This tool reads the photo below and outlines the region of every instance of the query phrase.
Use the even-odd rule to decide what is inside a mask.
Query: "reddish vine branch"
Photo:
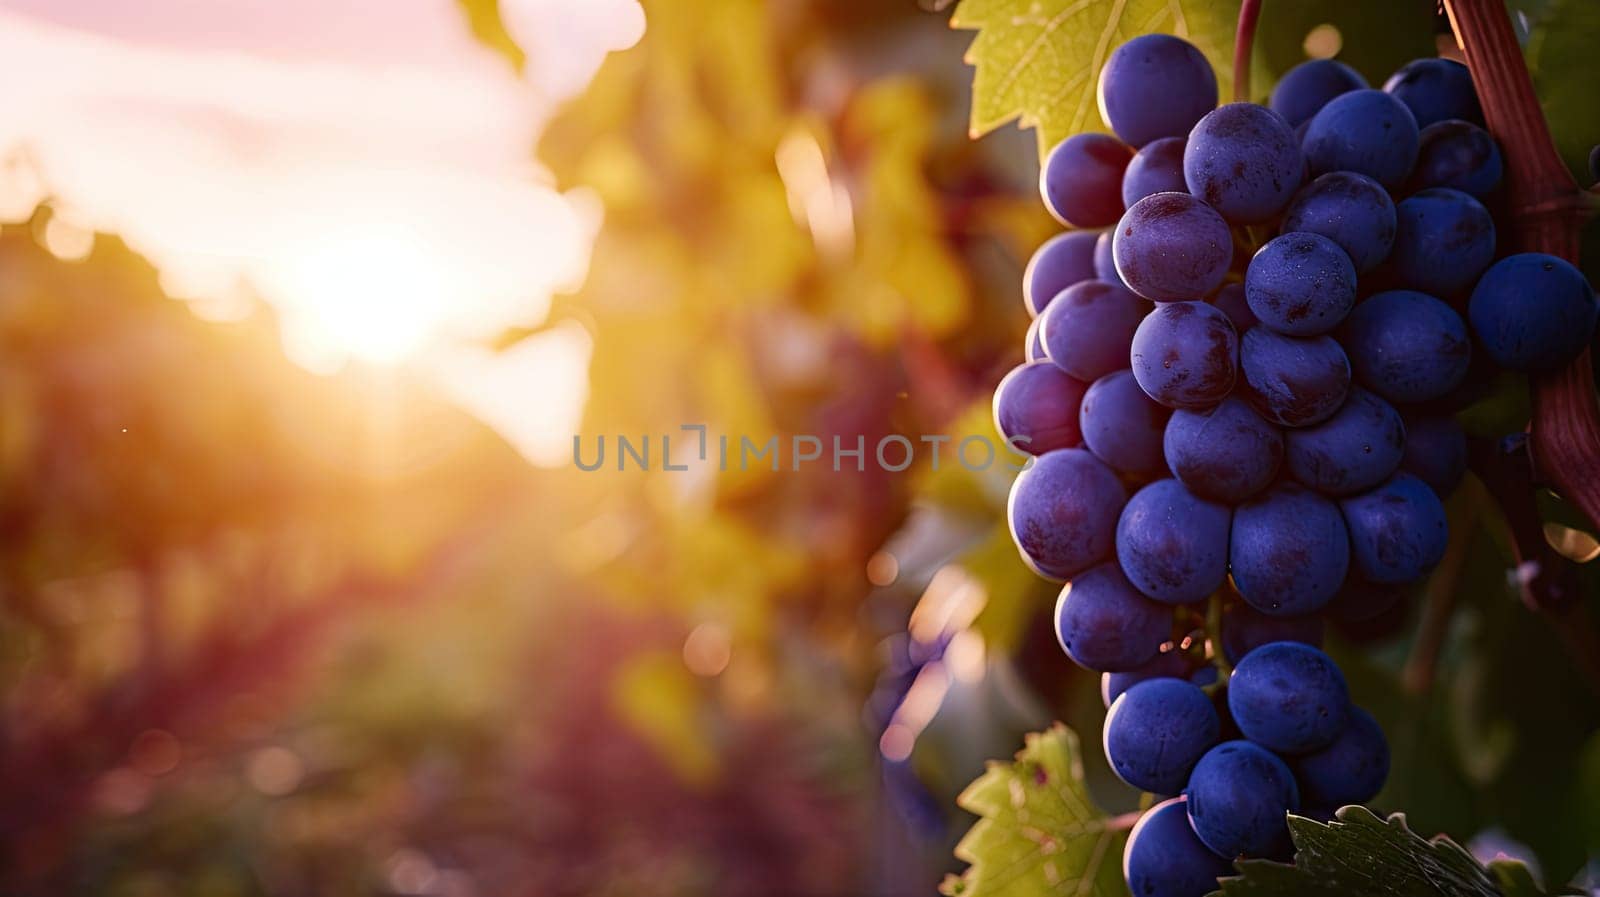
[[[1242,0],[1237,21],[1233,63],[1234,75],[1234,98],[1236,102],[1250,102],[1250,85],[1251,59],[1254,36],[1260,11],[1261,0]]]
[[[1465,54],[1484,112],[1487,126],[1501,145],[1506,165],[1508,193],[1512,200],[1510,237],[1515,250],[1546,252],[1577,264],[1579,257],[1579,235],[1583,220],[1582,190],[1557,154],[1503,0],[1444,0],[1445,8]],[[1562,370],[1533,378],[1532,447],[1540,478],[1551,483],[1594,524],[1600,527],[1600,402],[1596,396],[1589,349]]]

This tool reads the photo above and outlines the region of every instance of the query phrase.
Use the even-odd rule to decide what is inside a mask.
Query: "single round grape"
[[[1064,580],[1105,560],[1111,556],[1117,522],[1126,499],[1126,491],[1115,473],[1085,449],[1058,449],[1039,456],[1015,479],[1008,498],[1007,517],[1012,537],[1024,559],[1044,577]]]
[[[1030,316],[1038,316],[1059,293],[1078,283],[1096,278],[1094,259],[1095,244],[1101,234],[1091,231],[1070,231],[1051,238],[1040,246],[1029,260],[1023,275],[1025,305]]]
[[[1223,286],[1212,300],[1212,304],[1227,315],[1237,334],[1241,335],[1259,322],[1253,312],[1249,307],[1244,283],[1231,283]]]
[[[1350,700],[1346,681],[1334,661],[1318,648],[1295,642],[1284,641],[1266,644],[1245,655],[1235,667],[1229,681],[1229,706],[1235,720],[1248,740],[1281,754],[1302,754],[1326,748],[1336,739],[1349,720]]]
[[[1389,259],[1395,274],[1404,286],[1438,296],[1451,296],[1469,289],[1494,259],[1496,233],[1492,218],[1482,204],[1464,192],[1445,188],[1432,188],[1417,193],[1398,203],[1396,236]]]
[[[1220,723],[1210,699],[1200,688],[1182,679],[1158,678],[1134,684],[1111,705],[1103,727],[1103,749],[1113,772],[1133,788],[1158,794],[1176,794],[1181,791],[1199,758],[1219,741]]]
[[[1157,302],[1195,300],[1209,294],[1220,285],[1232,263],[1233,241],[1227,222],[1205,202],[1186,193],[1154,193],[1134,204],[1122,217],[1114,231],[1113,254],[1116,267],[1124,283],[1140,295]]]
[[[1292,232],[1272,239],[1253,256],[1246,273],[1245,286],[1247,300],[1253,313],[1263,325],[1277,332],[1292,336],[1315,336],[1332,330],[1348,315],[1356,300],[1357,272],[1350,258],[1340,246],[1329,238],[1310,232]]]
[[[1113,253],[1113,245],[1114,229],[1100,232],[1096,240],[1093,258],[1094,274],[1096,279],[1106,282],[1126,286],[1116,268]]]
[[[1076,575],[1061,591],[1055,609],[1056,634],[1063,651],[1076,663],[1088,669],[1104,672],[1133,670],[1155,658],[1168,637],[1171,626],[1171,609],[1150,600],[1134,588],[1114,562],[1106,562]]]
[[[1286,815],[1299,807],[1299,793],[1292,773],[1285,763],[1269,751],[1245,740],[1224,741],[1201,758],[1191,775],[1185,793],[1190,824],[1198,838],[1213,852],[1224,857],[1284,857],[1292,850]]]
[[[1502,156],[1494,138],[1482,128],[1469,122],[1458,120],[1445,120],[1428,125],[1421,130],[1419,155],[1409,185],[1412,191],[1435,187],[1456,189],[1481,198],[1492,192],[1500,183],[1503,173]]]
[[[1384,83],[1383,90],[1405,104],[1412,113],[1419,128],[1448,119],[1459,119],[1481,124],[1482,114],[1469,69],[1465,65],[1452,60],[1431,57],[1414,60],[1401,68]]]
[[[1089,382],[1114,371],[1126,369],[1134,333],[1151,308],[1151,304],[1123,286],[1090,279],[1067,288],[1041,314],[1041,337],[1050,361],[1073,377]]]
[[[1410,173],[1418,153],[1419,135],[1417,122],[1403,103],[1383,91],[1364,89],[1344,93],[1331,100],[1310,120],[1301,145],[1314,175],[1337,171],[1350,171],[1369,176],[1387,188],[1397,188]]]
[[[1060,222],[1073,228],[1100,228],[1116,223],[1124,209],[1121,199],[1121,185],[1123,174],[1133,154],[1133,149],[1110,135],[1093,133],[1081,133],[1065,139],[1051,151],[1041,168],[1040,189],[1046,208]]]
[[[1139,386],[1129,370],[1120,370],[1102,377],[1090,386],[1080,405],[1079,422],[1085,447],[1114,469],[1127,474],[1142,476],[1159,472],[1164,464],[1163,437],[1171,411],[1150,399]]]
[[[1338,244],[1350,258],[1358,273],[1366,273],[1377,267],[1389,254],[1394,241],[1397,224],[1395,205],[1384,187],[1365,175],[1340,171],[1321,175],[1300,190],[1287,208],[1281,229],[1284,233],[1303,232],[1320,234]]]
[[[1022,451],[1035,455],[1080,444],[1082,436],[1078,423],[1078,412],[1088,385],[1069,376],[1047,361],[1020,365],[1006,375],[996,388],[993,401],[994,425],[1002,437]]]
[[[1198,838],[1189,822],[1185,797],[1176,797],[1155,805],[1142,815],[1130,831],[1124,851],[1123,872],[1130,894],[1140,897],[1202,897],[1218,890],[1218,878],[1237,874],[1231,863],[1214,853]]]
[[[1340,336],[1356,378],[1369,389],[1391,402],[1410,404],[1440,399],[1464,381],[1471,362],[1471,343],[1461,316],[1441,300],[1417,291],[1393,290],[1375,294],[1358,304],[1341,328]]]
[[[1097,93],[1100,115],[1124,142],[1140,147],[1163,137],[1186,136],[1201,117],[1217,106],[1218,94],[1215,72],[1199,49],[1180,38],[1165,34],[1145,34],[1127,41],[1112,52],[1100,74]]]
[[[1236,504],[1266,488],[1277,474],[1284,454],[1283,436],[1277,427],[1264,420],[1241,399],[1231,395],[1213,409],[1174,411],[1163,436],[1163,452],[1170,472],[1194,494],[1220,502]]]
[[[1358,387],[1352,389],[1344,405],[1329,419],[1315,426],[1290,431],[1285,435],[1287,469],[1296,480],[1310,488],[1327,495],[1340,496],[1366,490],[1387,479],[1399,466],[1405,451],[1406,432],[1400,413],[1391,405],[1371,392]]]
[[[1231,602],[1224,607],[1221,619],[1222,642],[1225,655],[1230,663],[1237,664],[1245,655],[1264,644],[1282,641],[1296,642],[1320,648],[1324,637],[1324,622],[1317,616],[1291,617],[1274,617],[1263,614],[1243,602]]]
[[[1338,505],[1294,483],[1282,482],[1261,496],[1241,504],[1234,512],[1234,524],[1229,537],[1229,560],[1236,589],[1245,602],[1265,615],[1277,617],[1296,617],[1317,612],[1334,598],[1344,581],[1350,564],[1350,544]]]
[[[1369,84],[1361,74],[1346,64],[1330,59],[1313,59],[1296,66],[1285,73],[1273,90],[1269,100],[1270,108],[1281,115],[1293,128],[1309,120],[1331,99],[1346,92],[1368,88]]]
[[[1324,615],[1340,623],[1362,623],[1382,617],[1395,609],[1416,590],[1415,584],[1383,584],[1373,583],[1363,578],[1358,570],[1353,570],[1336,596],[1324,609]]]
[[[1390,752],[1382,729],[1370,714],[1359,708],[1352,708],[1348,725],[1330,745],[1318,751],[1296,758],[1292,764],[1304,801],[1333,807],[1368,802],[1381,791],[1390,769]]]
[[[1175,479],[1161,479],[1142,488],[1127,501],[1116,527],[1115,546],[1117,557],[1130,581],[1143,593],[1166,604],[1186,604],[1201,600],[1220,587],[1227,575],[1230,508],[1193,495]]]
[[[1542,253],[1522,253],[1499,260],[1485,273],[1472,293],[1468,310],[1474,334],[1488,356],[1501,367],[1518,371],[1541,371],[1558,369],[1576,358],[1593,337],[1598,312],[1595,295],[1581,272],[1563,259]]]
[[[1145,145],[1137,152],[1125,172],[1122,184],[1122,198],[1125,206],[1130,207],[1147,196],[1163,192],[1187,192],[1183,171],[1185,140],[1182,136],[1157,139]]]
[[[1230,222],[1243,224],[1260,223],[1282,212],[1298,188],[1305,174],[1305,160],[1291,127],[1277,113],[1253,103],[1231,103],[1206,114],[1189,135],[1183,157],[1184,178],[1190,193],[1202,198]]]
[[[1329,336],[1302,338],[1277,334],[1264,327],[1256,327],[1247,332],[1240,341],[1241,393],[1254,409],[1269,421],[1288,427],[1308,426],[1327,420],[1345,400],[1351,380],[1351,364],[1341,346]]]
[[[1118,697],[1135,684],[1149,679],[1162,678],[1187,678],[1191,673],[1193,665],[1184,652],[1174,648],[1163,651],[1154,658],[1134,670],[1102,674],[1101,680],[1101,694],[1104,705],[1108,708]]]
[[[1412,414],[1405,417],[1405,433],[1406,439],[1401,468],[1423,480],[1441,497],[1447,497],[1454,491],[1464,476],[1468,465],[1468,449],[1465,431],[1453,416],[1445,415],[1428,415]]]
[[[1402,584],[1418,581],[1442,560],[1448,541],[1448,523],[1441,501],[1428,485],[1411,474],[1401,472],[1373,490],[1342,500],[1340,504],[1349,531],[1353,566],[1366,580],[1379,584]]]
[[[1026,363],[1043,362],[1049,362],[1040,335],[1040,318],[1033,318],[1030,322],[1025,339],[1024,358]]]
[[[1131,369],[1141,388],[1156,401],[1170,408],[1203,408],[1219,403],[1234,387],[1238,362],[1238,340],[1225,314],[1207,303],[1193,301],[1162,303],[1139,324],[1131,344]]]

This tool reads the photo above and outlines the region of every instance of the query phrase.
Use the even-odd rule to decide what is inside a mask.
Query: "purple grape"
[[[1134,204],[1122,217],[1114,232],[1113,251],[1116,267],[1125,284],[1140,295],[1157,302],[1196,300],[1209,294],[1221,284],[1232,263],[1233,241],[1227,222],[1204,201],[1185,193],[1157,193]]]
[[[1077,664],[1091,670],[1109,672],[1134,670],[1154,659],[1167,639],[1171,624],[1171,610],[1141,594],[1128,581],[1115,562],[1106,562],[1076,575],[1061,591],[1055,609],[1056,634],[1063,651]]]
[[[1314,426],[1289,431],[1286,435],[1286,466],[1291,475],[1302,484],[1323,494],[1337,496],[1363,491],[1383,482],[1398,468],[1405,451],[1406,433],[1400,412],[1371,392],[1354,387],[1343,406],[1329,419]]]
[[[1368,82],[1356,71],[1343,63],[1330,59],[1314,59],[1302,63],[1289,70],[1279,81],[1272,92],[1269,102],[1270,108],[1281,115],[1293,128],[1308,121],[1331,99],[1349,91],[1369,88]]]
[[[994,425],[1004,439],[1022,451],[1035,455],[1080,444],[1082,436],[1078,426],[1078,412],[1088,385],[1069,376],[1047,361],[1023,364],[1009,372],[996,388],[993,401]]]
[[[1220,740],[1220,721],[1208,695],[1195,685],[1182,679],[1160,678],[1134,684],[1110,706],[1104,725],[1103,747],[1109,764],[1117,776],[1136,789],[1159,794],[1175,794],[1182,789],[1199,758]]]
[[[1164,192],[1186,192],[1187,188],[1183,173],[1183,164],[1185,141],[1183,137],[1169,137],[1152,141],[1137,152],[1125,172],[1122,184],[1122,198],[1125,206],[1130,207],[1147,196]]]
[[[1041,245],[1029,260],[1023,275],[1025,305],[1031,317],[1038,316],[1060,292],[1080,282],[1095,279],[1094,248],[1100,235],[1091,231],[1070,231],[1051,238]]]
[[[1487,271],[1472,292],[1468,310],[1473,332],[1489,357],[1499,366],[1512,370],[1529,372],[1552,370],[1565,366],[1579,355],[1592,338],[1600,308],[1582,272],[1563,259],[1543,253],[1522,253],[1502,259]]]
[[[1106,282],[1126,286],[1116,268],[1113,253],[1114,229],[1100,232],[1095,243],[1093,258],[1093,262],[1095,278]]]
[[[1244,283],[1231,283],[1223,286],[1212,300],[1212,304],[1227,315],[1237,334],[1241,335],[1260,322],[1249,307]]]
[[[1207,59],[1197,48],[1180,38],[1164,34],[1146,34],[1131,39],[1112,52],[1100,74],[1097,92],[1100,112],[1118,136],[1131,145],[1140,147],[1162,137],[1182,137],[1188,134],[1198,120],[1217,105],[1218,95],[1216,77]]]
[[[1377,796],[1388,776],[1390,765],[1390,753],[1386,739],[1377,721],[1366,711],[1352,706],[1348,724],[1333,742],[1320,750],[1295,758],[1292,765],[1305,802],[1332,807],[1363,803]]]
[[[1428,125],[1421,130],[1419,156],[1408,187],[1413,191],[1434,187],[1453,188],[1482,199],[1499,185],[1503,174],[1503,163],[1500,151],[1493,137],[1477,125],[1462,120],[1445,120]]]
[[[1140,818],[1131,830],[1124,850],[1123,869],[1129,892],[1140,897],[1202,897],[1218,889],[1218,878],[1236,874],[1232,864],[1209,849],[1198,837],[1189,823],[1186,798],[1180,796],[1155,805]]]
[[[1069,137],[1051,151],[1041,169],[1040,182],[1041,195],[1047,208],[1058,221],[1073,228],[1100,228],[1116,223],[1124,209],[1121,199],[1122,176],[1133,154],[1133,149],[1110,135],[1091,133],[1083,133]]]
[[[1111,557],[1117,522],[1127,497],[1121,482],[1112,470],[1084,449],[1059,449],[1039,456],[1014,482],[1008,499],[1007,518],[1014,541],[1028,564],[1046,578],[1065,580]]]
[[[1063,291],[1045,310],[1041,317],[1041,337],[1050,361],[1073,377],[1088,382],[1127,366],[1134,333],[1151,308],[1151,304],[1123,286],[1091,280],[1079,283]]]
[[[1295,617],[1315,613],[1333,599],[1345,579],[1350,560],[1350,544],[1338,505],[1294,483],[1280,483],[1264,494],[1240,505],[1235,511],[1229,551],[1234,584],[1241,597],[1254,609],[1272,617]]]
[[[1139,386],[1129,370],[1120,370],[1102,377],[1090,386],[1080,405],[1079,422],[1085,447],[1114,469],[1127,474],[1141,476],[1159,472],[1163,464],[1163,436],[1171,411],[1150,399]]]
[[[1122,510],[1116,531],[1116,554],[1127,577],[1143,593],[1166,604],[1188,604],[1204,599],[1221,586],[1227,575],[1229,508],[1195,496],[1174,479],[1162,479],[1148,485],[1133,495]]]
[[[1277,237],[1265,244],[1250,261],[1245,280],[1246,297],[1251,310],[1262,324],[1279,333],[1292,336],[1314,336],[1330,331],[1340,323],[1354,306],[1356,297],[1357,272],[1349,257],[1338,244],[1326,237],[1314,233],[1294,232]]]
[[[1224,654],[1229,662],[1235,664],[1255,648],[1272,642],[1289,641],[1320,647],[1323,642],[1325,625],[1319,616],[1287,617],[1268,616],[1241,602],[1231,602],[1224,607],[1221,619],[1221,631]]]
[[[1276,475],[1284,454],[1283,437],[1277,428],[1260,417],[1241,399],[1231,396],[1213,409],[1199,411],[1181,410],[1174,412],[1164,434],[1164,455],[1171,473],[1195,494],[1224,503],[1235,504],[1266,488]]]
[[[1185,678],[1189,676],[1193,665],[1185,653],[1174,647],[1163,651],[1154,658],[1134,670],[1103,674],[1101,678],[1101,694],[1104,705],[1109,708],[1114,701],[1129,688],[1136,683],[1155,678]]]
[[[1305,160],[1290,125],[1280,116],[1263,106],[1249,103],[1231,103],[1206,114],[1189,135],[1184,154],[1184,177],[1190,193],[1202,198],[1231,223],[1251,224],[1268,220],[1283,210],[1299,187],[1305,172]]]
[[[1462,318],[1444,302],[1426,294],[1408,290],[1391,290],[1370,296],[1356,307],[1340,330],[1340,339],[1348,352],[1351,369],[1364,386],[1386,399],[1401,404],[1425,402],[1444,397],[1465,380],[1471,361],[1471,344]]]
[[[1283,857],[1293,849],[1287,826],[1287,814],[1299,808],[1299,792],[1290,768],[1273,753],[1248,741],[1233,740],[1214,747],[1196,764],[1185,791],[1190,825],[1199,839],[1213,852],[1222,857]]]
[[[1348,393],[1351,377],[1350,362],[1338,343],[1328,336],[1300,338],[1277,334],[1264,327],[1256,327],[1247,332],[1240,341],[1241,393],[1256,411],[1268,420],[1286,427],[1310,426],[1327,419],[1342,405]]]
[[[1136,331],[1131,346],[1131,368],[1139,384],[1150,397],[1170,408],[1203,408],[1219,403],[1233,388],[1238,360],[1238,340],[1225,313],[1204,302],[1171,302],[1162,304],[1143,319]]]
[[[1304,135],[1302,146],[1313,175],[1337,171],[1350,171],[1368,176],[1389,188],[1398,187],[1410,173],[1418,152],[1419,139],[1417,122],[1403,103],[1383,91],[1364,89],[1347,92],[1333,98],[1310,120]]]
[[[1472,196],[1457,190],[1434,188],[1417,193],[1398,204],[1396,237],[1389,260],[1395,274],[1404,286],[1438,296],[1451,296],[1469,289],[1494,260],[1496,232],[1490,213]]]
[[[1473,86],[1470,70],[1464,65],[1452,60],[1431,57],[1415,60],[1405,65],[1385,82],[1383,90],[1402,102],[1412,114],[1419,128],[1448,119],[1459,119],[1477,123],[1482,123],[1481,108]]]
[[[1365,580],[1379,584],[1403,584],[1420,580],[1442,559],[1448,540],[1448,526],[1445,511],[1436,494],[1420,479],[1403,471],[1369,492],[1342,500],[1340,504],[1349,532],[1354,567]]]
[[[1348,254],[1358,273],[1370,272],[1387,258],[1394,242],[1397,225],[1395,206],[1386,189],[1371,178],[1351,172],[1331,172],[1320,176],[1301,189],[1286,210],[1281,230],[1285,233],[1296,232],[1317,233],[1332,240]]]
[[[1229,681],[1228,704],[1236,722],[1248,740],[1280,754],[1302,754],[1323,749],[1333,743],[1348,722],[1351,708],[1347,684],[1337,665],[1321,649],[1294,642],[1275,642],[1260,647],[1241,658]]]

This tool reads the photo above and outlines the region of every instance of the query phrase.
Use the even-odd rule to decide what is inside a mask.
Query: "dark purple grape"
[[[1014,542],[1029,565],[1044,577],[1065,580],[1111,557],[1117,522],[1127,497],[1123,485],[1113,471],[1085,449],[1060,449],[1040,456],[1014,481],[1008,501],[1007,516]]]
[[[1357,379],[1369,389],[1392,402],[1404,404],[1426,402],[1444,397],[1465,380],[1470,364],[1472,348],[1462,317],[1437,298],[1411,290],[1393,290],[1374,294],[1356,306],[1340,330],[1340,339],[1349,354],[1349,362]]]
[[[1051,151],[1041,169],[1040,189],[1046,208],[1063,224],[1076,228],[1100,228],[1116,223],[1124,209],[1121,199],[1122,176],[1133,154],[1133,149],[1110,135],[1083,132],[1066,139]]]
[[[1563,259],[1543,253],[1523,253],[1504,258],[1492,266],[1473,290],[1468,311],[1474,334],[1492,361],[1506,369],[1529,372],[1551,370],[1565,366],[1580,354],[1594,334],[1600,308],[1582,272]]]
[[[1170,472],[1195,494],[1221,502],[1235,504],[1266,488],[1277,474],[1284,452],[1283,438],[1278,428],[1264,420],[1241,399],[1231,396],[1213,409],[1175,411],[1167,425],[1163,440],[1164,454]]]
[[[1117,471],[1137,476],[1149,475],[1161,471],[1164,461],[1162,439],[1171,411],[1150,399],[1139,386],[1130,371],[1122,370],[1104,376],[1090,386],[1081,403],[1079,421],[1085,447]]]
[[[1227,315],[1237,334],[1241,335],[1259,322],[1249,307],[1243,283],[1231,283],[1223,286],[1212,300],[1212,304]]]
[[[1385,82],[1383,90],[1404,103],[1412,114],[1419,128],[1448,119],[1459,119],[1477,123],[1482,123],[1482,114],[1469,69],[1461,63],[1443,58],[1430,57],[1415,60],[1405,65]]]
[[[1500,151],[1493,137],[1477,125],[1462,120],[1444,120],[1424,127],[1421,132],[1419,156],[1408,187],[1413,191],[1436,187],[1451,188],[1465,192],[1481,199],[1493,191],[1500,183],[1503,173],[1503,163]]]
[[[1133,495],[1122,510],[1116,531],[1116,554],[1127,577],[1142,593],[1167,604],[1189,604],[1204,599],[1221,586],[1226,577],[1230,510],[1225,506],[1195,496],[1175,479],[1162,479],[1148,485]]]
[[[996,387],[993,403],[994,423],[1001,436],[1021,451],[1036,455],[1079,444],[1081,439],[1077,415],[1088,385],[1069,376],[1048,362],[1036,362],[1015,367]]]
[[[1151,308],[1151,304],[1124,287],[1096,280],[1079,283],[1063,291],[1041,314],[1041,336],[1047,355],[1054,364],[1075,378],[1089,382],[1114,371],[1127,368],[1131,345],[1135,332]]]
[[[1348,724],[1332,744],[1312,753],[1295,758],[1292,765],[1305,802],[1330,807],[1364,803],[1372,799],[1382,790],[1390,770],[1390,751],[1381,727],[1371,715],[1362,709],[1353,707]]]
[[[1173,647],[1163,651],[1151,660],[1137,668],[1129,671],[1103,674],[1101,678],[1101,694],[1104,705],[1108,708],[1119,696],[1136,683],[1155,678],[1185,678],[1190,675],[1193,664],[1184,652]]]
[[[1386,189],[1371,178],[1351,172],[1333,172],[1319,176],[1300,190],[1286,210],[1281,230],[1285,233],[1303,232],[1320,234],[1338,244],[1350,258],[1358,273],[1370,272],[1388,257],[1394,241],[1397,224],[1395,206]]]
[[[1369,88],[1368,81],[1350,66],[1332,59],[1313,59],[1296,66],[1285,73],[1274,88],[1269,101],[1270,108],[1281,115],[1290,126],[1297,127],[1308,121],[1331,99],[1349,91]]]
[[[1274,617],[1263,614],[1243,602],[1231,602],[1224,607],[1221,620],[1221,630],[1224,654],[1230,663],[1237,664],[1240,659],[1256,648],[1272,642],[1289,641],[1320,647],[1323,641],[1325,625],[1319,616],[1289,617]]]
[[[1316,175],[1337,171],[1350,171],[1368,176],[1389,188],[1398,187],[1409,174],[1415,162],[1419,145],[1418,123],[1405,105],[1383,91],[1364,89],[1347,92],[1333,98],[1309,121],[1301,144],[1312,173]]]
[[[1348,688],[1341,671],[1331,658],[1319,649],[1295,642],[1276,642],[1259,647],[1241,659],[1229,680],[1229,709],[1248,740],[1280,754],[1296,755],[1320,750],[1333,743],[1348,722],[1351,708]]]
[[[1171,137],[1152,141],[1137,152],[1126,170],[1122,184],[1122,198],[1125,206],[1130,207],[1147,196],[1163,192],[1188,192],[1183,173],[1185,140],[1181,137]]]
[[[1143,34],[1124,43],[1112,52],[1100,74],[1097,91],[1099,108],[1107,123],[1125,141],[1139,148],[1158,138],[1186,136],[1201,117],[1217,106],[1218,86],[1211,65],[1197,48],[1178,37],[1165,34]]]
[[[1264,222],[1281,212],[1297,190],[1305,174],[1305,161],[1291,127],[1282,117],[1263,106],[1249,103],[1230,103],[1210,112],[1200,120],[1188,137],[1184,153],[1184,176],[1189,192],[1204,199],[1229,222],[1245,224]]]
[[[1241,393],[1254,409],[1269,421],[1288,427],[1310,426],[1327,419],[1342,405],[1348,393],[1351,377],[1350,362],[1338,343],[1328,336],[1304,338],[1285,336],[1259,326],[1247,332],[1240,341]]]
[[[1114,230],[1113,253],[1118,272],[1128,287],[1146,298],[1159,302],[1195,300],[1210,294],[1221,284],[1233,260],[1233,239],[1226,220],[1202,200],[1184,193],[1160,193],[1144,198],[1128,209]]]
[[[1396,236],[1389,259],[1394,274],[1403,286],[1438,296],[1453,296],[1470,288],[1494,260],[1496,233],[1491,215],[1475,198],[1461,191],[1443,188],[1431,188],[1418,193],[1398,203]]]
[[[1299,808],[1299,793],[1292,773],[1284,762],[1268,750],[1245,740],[1227,741],[1210,750],[1196,765],[1185,791],[1190,825],[1197,836],[1211,851],[1222,857],[1285,857],[1293,847],[1287,827],[1287,814]]]
[[[1345,404],[1329,419],[1317,425],[1288,431],[1285,438],[1287,469],[1294,478],[1305,486],[1327,495],[1340,496],[1366,490],[1384,481],[1398,468],[1405,451],[1406,433],[1400,413],[1391,405],[1372,393],[1359,388],[1352,388]]]
[[[1235,587],[1247,604],[1270,617],[1293,617],[1316,613],[1332,599],[1345,580],[1350,560],[1350,545],[1340,510],[1333,502],[1293,483],[1281,483],[1264,494],[1236,507],[1230,539],[1230,564]]]
[[[1029,260],[1023,275],[1025,305],[1031,317],[1038,316],[1059,293],[1080,282],[1095,279],[1094,248],[1100,235],[1092,231],[1071,231],[1053,237],[1042,244]]]
[[[1235,384],[1238,359],[1238,340],[1225,314],[1206,302],[1165,302],[1145,317],[1136,330],[1131,346],[1131,369],[1139,384],[1149,396],[1168,408],[1202,408],[1216,404],[1226,397]]]
[[[1140,897],[1202,897],[1218,889],[1218,878],[1236,874],[1232,864],[1212,851],[1198,838],[1188,820],[1186,798],[1179,796],[1158,804],[1142,815],[1130,832],[1124,851],[1123,869],[1129,892]]]
[[[1076,575],[1060,592],[1055,611],[1056,634],[1063,651],[1080,666],[1100,672],[1132,671],[1154,659],[1167,639],[1171,624],[1171,609],[1148,599],[1131,585],[1115,562],[1106,562]]]
[[[1340,246],[1329,238],[1314,233],[1292,232],[1275,238],[1264,245],[1250,261],[1245,280],[1246,297],[1252,311],[1261,324],[1279,333],[1292,336],[1313,336],[1328,332],[1338,325],[1355,305],[1357,272],[1350,258]]]
[[[1110,706],[1104,725],[1104,753],[1114,773],[1133,788],[1158,794],[1176,794],[1184,787],[1196,762],[1220,740],[1220,721],[1209,697],[1198,686],[1181,679],[1160,678],[1134,684]]]
[[[1442,559],[1448,540],[1448,523],[1442,503],[1425,482],[1403,471],[1371,491],[1341,501],[1341,508],[1349,531],[1353,566],[1365,580],[1379,584],[1403,584],[1420,580]]]

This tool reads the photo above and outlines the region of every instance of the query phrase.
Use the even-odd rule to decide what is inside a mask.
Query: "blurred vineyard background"
[[[285,354],[282,310],[263,300],[222,323],[169,296],[161,272],[114,233],[87,234],[49,198],[0,227],[0,890],[7,895],[695,895],[827,897],[927,894],[955,864],[949,849],[971,820],[953,806],[961,787],[1052,719],[1098,731],[1097,682],[1062,659],[1046,624],[1053,591],[1022,568],[1000,522],[1009,473],[974,474],[955,465],[887,471],[576,471],[564,452],[538,465],[457,395],[401,361],[309,371]],[[704,423],[714,435],[988,434],[988,393],[1021,353],[1020,269],[1053,228],[1034,199],[1035,140],[1020,130],[969,141],[967,41],[939,10],[852,0],[648,0],[640,43],[609,55],[587,88],[557,109],[527,153],[556,188],[589,196],[604,212],[581,287],[555,296],[546,315],[488,338],[500,354],[577,327],[590,346],[580,434],[641,436]],[[1538,619],[1517,610],[1491,530],[1459,580],[1480,584],[1446,647],[1449,698],[1425,711],[1398,687],[1380,717],[1399,720],[1395,782],[1427,797],[1416,828],[1519,840],[1562,873],[1579,867],[1600,835],[1600,742],[1589,740],[1600,705],[1582,686],[1506,703],[1515,671],[1554,667],[1546,681],[1579,682]],[[497,66],[537,64],[505,30],[492,0],[466,0],[451,13]],[[1410,621],[1395,619],[1376,662],[1347,661],[1353,676],[1397,677]],[[1113,811],[1128,803],[1090,750],[1090,784]],[[531,376],[513,385],[536,408],[553,385]]]

